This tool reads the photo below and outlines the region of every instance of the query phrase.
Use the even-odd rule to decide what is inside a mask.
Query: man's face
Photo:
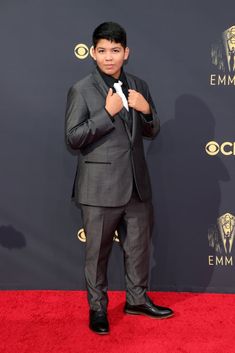
[[[123,63],[128,58],[129,54],[129,48],[126,47],[124,50],[123,46],[119,43],[111,42],[111,41],[104,39],[100,39],[97,44],[95,49],[93,47],[92,54],[93,57],[96,61],[98,66],[104,73],[112,76],[117,79],[119,77]]]

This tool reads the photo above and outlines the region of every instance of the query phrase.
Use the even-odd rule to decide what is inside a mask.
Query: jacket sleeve
[[[102,137],[112,131],[115,127],[108,113],[104,107],[98,111],[93,115],[91,115],[86,102],[80,90],[72,86],[68,93],[65,117],[66,119],[66,140],[72,149],[79,149],[87,146],[87,145],[97,141]]]
[[[160,121],[154,104],[150,93],[147,85],[143,80],[144,86],[145,97],[149,104],[151,113],[146,116],[145,114],[141,113],[140,112],[142,127],[142,135],[145,137],[152,139],[157,135],[160,130]]]

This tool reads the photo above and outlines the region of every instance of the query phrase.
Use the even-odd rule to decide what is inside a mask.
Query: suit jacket
[[[134,180],[141,200],[145,201],[151,198],[151,186],[144,153],[143,142],[143,137],[152,138],[156,136],[160,128],[158,116],[147,85],[144,81],[130,74],[125,73],[129,87],[141,93],[149,103],[153,119],[149,122],[144,118],[144,114],[132,109],[132,135],[130,132],[125,121],[125,117],[126,111],[124,107],[112,120],[105,109],[105,104],[108,88],[96,68],[94,71],[83,79],[79,81],[71,87],[68,94],[66,112],[66,140],[72,149],[78,150],[78,167],[75,179],[75,198],[77,202],[88,205],[112,207],[122,206],[128,202],[131,196]]]

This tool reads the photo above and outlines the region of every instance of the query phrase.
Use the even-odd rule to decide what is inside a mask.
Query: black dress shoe
[[[131,305],[126,302],[124,309],[124,312],[128,314],[139,315],[145,315],[151,317],[151,318],[162,319],[170,317],[174,315],[174,313],[170,308],[162,307],[156,305],[149,299],[151,298],[147,298],[147,302],[145,304],[139,305]]]
[[[108,334],[109,332],[109,323],[108,321],[106,312],[102,311],[98,311],[90,310],[90,317],[89,328],[93,331],[99,334]]]

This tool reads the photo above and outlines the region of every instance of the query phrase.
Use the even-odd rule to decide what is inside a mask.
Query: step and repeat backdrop
[[[0,2],[1,43],[0,88],[0,262],[0,289],[85,289],[83,270],[86,235],[83,230],[79,208],[70,200],[77,159],[77,155],[66,146],[64,132],[64,117],[67,94],[70,87],[89,73],[95,67],[90,54],[92,32],[96,26],[105,21],[119,22],[127,31],[130,57],[125,70],[147,81],[161,119],[161,132],[155,140],[145,142],[145,150],[152,183],[155,221],[152,242],[150,277],[150,289],[166,291],[235,292],[235,95],[235,3],[231,1],[188,1],[150,0],[138,4],[133,0],[110,3],[106,1],[52,0],[10,0]],[[122,252],[116,232],[108,272],[110,289],[124,289],[123,259]]]

